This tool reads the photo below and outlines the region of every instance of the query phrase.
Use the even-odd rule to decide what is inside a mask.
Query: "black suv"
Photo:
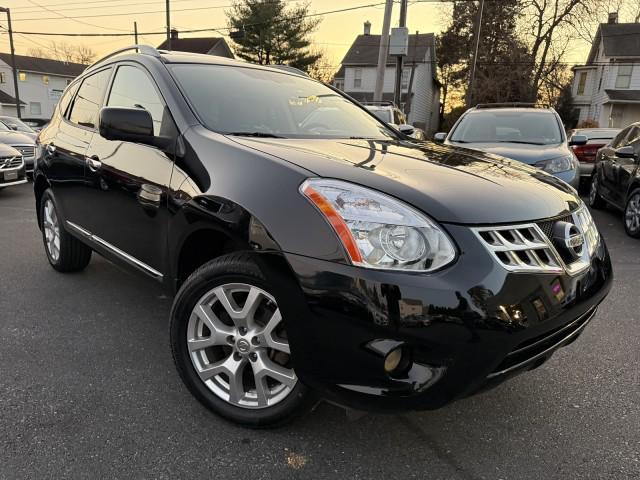
[[[591,208],[601,208],[608,204],[624,212],[624,224],[627,234],[635,238],[640,238],[640,173],[639,169],[640,147],[640,122],[629,125],[624,129],[608,144],[598,150],[596,157],[596,163],[591,179],[589,201]]]
[[[542,364],[558,348],[571,342],[582,332],[610,288],[612,273],[607,249],[585,205],[567,184],[540,170],[492,155],[437,144],[415,143],[336,90],[301,75],[212,56],[162,52],[141,45],[97,61],[67,88],[49,125],[41,133],[35,183],[37,211],[49,263],[60,272],[82,271],[94,251],[165,285],[176,293],[170,320],[171,347],[177,368],[186,385],[203,404],[231,420],[253,426],[278,424],[308,409],[321,397],[353,408],[385,411],[436,408]]]

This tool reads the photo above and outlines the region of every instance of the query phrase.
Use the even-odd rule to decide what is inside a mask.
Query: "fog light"
[[[402,360],[402,348],[399,347],[392,350],[386,355],[384,363],[384,368],[387,373],[391,373],[398,368]]]

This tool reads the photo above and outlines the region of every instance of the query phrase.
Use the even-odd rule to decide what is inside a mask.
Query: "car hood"
[[[513,143],[483,143],[461,144],[454,142],[447,142],[452,145],[463,146],[466,148],[490,153],[522,162],[529,165],[532,165],[538,162],[558,157],[569,154],[568,147],[563,144],[543,145],[536,145]]]
[[[15,131],[0,131],[0,143],[11,145],[31,145],[35,144],[35,139],[28,136],[28,134],[23,133]]]
[[[386,142],[361,140],[287,139],[273,139],[230,137],[233,141],[293,163],[317,176],[340,179],[367,186],[389,194],[413,205],[441,222],[472,224],[521,222],[558,216],[575,209],[580,201],[573,189],[558,179],[539,170],[496,156],[475,151],[432,143]]]

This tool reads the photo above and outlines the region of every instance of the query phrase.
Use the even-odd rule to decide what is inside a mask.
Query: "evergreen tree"
[[[230,29],[241,32],[239,38],[233,40],[235,47],[235,54],[240,58],[250,62],[264,65],[275,64],[286,64],[307,71],[322,55],[309,50],[311,43],[309,36],[318,26],[320,19],[312,18],[307,18],[309,5],[301,4],[291,7],[287,7],[285,0],[241,0],[233,3],[232,8],[227,13],[227,22]]]
[[[484,5],[472,100],[473,104],[482,103],[535,101],[535,96],[531,80],[531,74],[535,64],[524,42],[517,35],[517,24],[522,8],[521,0],[503,0],[499,1],[486,1]],[[466,90],[468,86],[470,66],[473,58],[474,34],[479,4],[463,0],[454,2],[452,19],[449,27],[442,35],[440,41],[441,51],[438,50],[440,70],[449,69],[449,78],[454,88],[458,85]]]

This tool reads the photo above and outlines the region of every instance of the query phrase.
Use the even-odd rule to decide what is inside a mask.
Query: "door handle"
[[[97,156],[93,156],[89,157],[85,157],[86,164],[89,169],[94,172],[98,171],[102,166],[102,164]]]

